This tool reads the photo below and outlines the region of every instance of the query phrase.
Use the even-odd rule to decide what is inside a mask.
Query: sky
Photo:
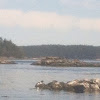
[[[0,0],[0,37],[7,38],[5,39],[11,40],[16,44],[20,46],[25,45],[23,46],[32,45],[53,44],[70,45],[81,45],[79,44],[85,45],[89,45],[100,46],[100,0]]]

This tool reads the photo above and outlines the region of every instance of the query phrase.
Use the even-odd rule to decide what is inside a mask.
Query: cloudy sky
[[[31,45],[50,44],[59,44],[70,45],[83,44],[100,46],[100,0],[0,0],[0,36],[4,38],[11,39],[15,44],[20,45]]]

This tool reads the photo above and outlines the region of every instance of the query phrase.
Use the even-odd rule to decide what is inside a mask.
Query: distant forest
[[[12,42],[11,40],[2,39],[0,36],[0,57],[9,57],[22,58],[24,55],[23,51],[17,46],[13,43]]]
[[[69,46],[61,45],[40,45],[38,46],[26,46],[20,47],[23,49],[25,56],[30,57],[40,57],[51,56],[55,56],[71,59],[100,59],[100,46],[96,46],[80,45],[67,45]]]
[[[55,56],[64,58],[73,59],[100,59],[100,46],[80,45],[66,45],[68,46],[64,45],[44,45],[28,46],[19,46],[19,47],[16,45],[10,40],[2,39],[0,36],[0,57],[9,57],[22,58],[27,57],[31,58],[38,57]]]

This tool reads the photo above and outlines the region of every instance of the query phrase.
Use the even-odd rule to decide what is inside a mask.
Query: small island
[[[43,89],[60,91],[63,90],[69,92],[81,93],[88,92],[88,93],[91,92],[100,92],[100,79],[96,78],[98,79],[90,79],[76,80],[70,81],[66,83],[62,82],[59,82],[55,80],[51,82],[50,82],[47,84],[46,84],[42,81],[37,83],[35,86],[36,89],[40,89],[45,90]]]
[[[81,61],[77,59],[69,59],[57,57],[45,57],[41,58],[41,59],[37,61],[32,63],[31,65],[36,65],[47,66],[51,66],[64,67],[100,67],[100,63],[92,63]]]
[[[4,60],[0,60],[0,64],[16,64],[14,61]]]

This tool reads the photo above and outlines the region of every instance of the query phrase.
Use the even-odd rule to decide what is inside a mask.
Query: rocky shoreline
[[[78,80],[70,81],[66,83],[62,82],[59,82],[55,80],[47,84],[46,84],[42,81],[37,83],[35,86],[36,89],[40,89],[44,90],[44,89],[60,91],[63,90],[69,92],[81,93],[88,92],[100,92],[100,79],[84,79],[82,80]]]
[[[0,60],[0,64],[16,64],[14,61],[2,60]]]
[[[45,57],[43,59],[42,57],[39,61],[35,62],[34,62],[30,65],[35,65],[48,66],[55,66],[60,67],[58,66],[63,67],[100,67],[100,63],[94,63],[84,62],[77,59],[70,59],[55,57]]]

